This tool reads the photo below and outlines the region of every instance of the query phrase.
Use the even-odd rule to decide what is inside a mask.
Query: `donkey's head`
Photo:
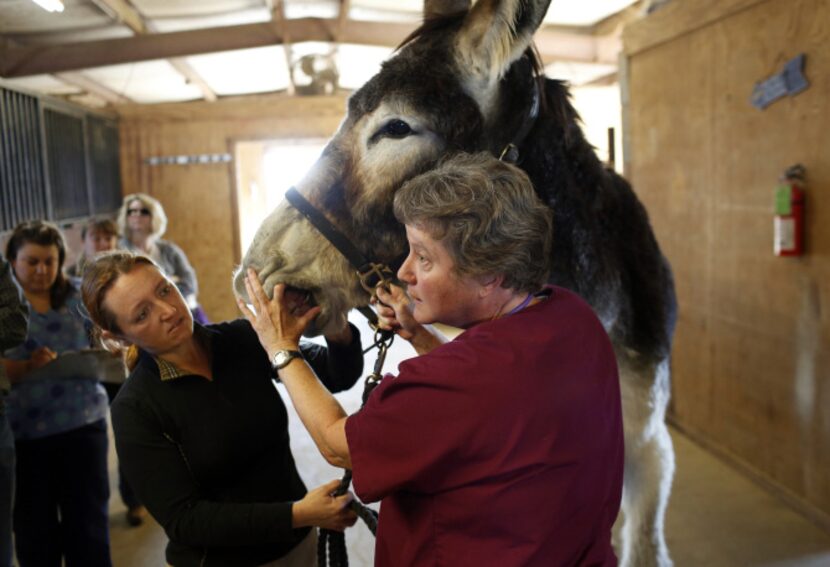
[[[551,0],[479,0],[471,9],[469,0],[426,0],[425,23],[376,76],[350,98],[346,118],[310,172],[297,186],[297,190],[338,228],[367,258],[389,264],[406,251],[405,233],[391,212],[394,192],[403,182],[433,167],[442,156],[457,151],[501,150],[521,127],[532,99],[532,64],[525,54]],[[275,285],[282,282],[298,293],[310,292],[309,297],[323,308],[311,334],[341,327],[350,308],[367,304],[369,297],[347,260],[293,207],[284,201],[264,220],[243,260],[243,268],[254,267],[270,296]],[[245,296],[241,270],[233,281],[237,294]]]

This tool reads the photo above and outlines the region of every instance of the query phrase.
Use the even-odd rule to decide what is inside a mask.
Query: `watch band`
[[[271,360],[272,366],[275,370],[279,370],[287,366],[294,358],[302,358],[301,352],[297,350],[277,350]]]

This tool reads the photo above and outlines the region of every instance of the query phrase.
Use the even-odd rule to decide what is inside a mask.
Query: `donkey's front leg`
[[[672,442],[664,420],[670,392],[669,369],[668,359],[655,363],[642,363],[637,355],[625,354],[619,356],[625,437],[625,463],[622,508],[622,538],[621,567],[667,567],[672,565],[664,535],[664,521],[675,465]]]

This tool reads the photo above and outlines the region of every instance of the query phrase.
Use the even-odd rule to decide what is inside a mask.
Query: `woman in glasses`
[[[118,227],[123,236],[119,247],[151,258],[175,284],[185,299],[196,321],[205,324],[209,321],[197,301],[198,285],[196,274],[182,249],[175,244],[161,238],[167,228],[167,217],[160,202],[151,196],[141,193],[126,195],[118,215]]]

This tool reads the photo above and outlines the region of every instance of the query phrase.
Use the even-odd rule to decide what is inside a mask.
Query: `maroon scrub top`
[[[398,376],[387,376],[363,409],[346,420],[346,432],[357,494],[367,502],[382,500],[374,563],[379,567],[489,565],[501,566],[617,565],[611,542],[611,530],[620,506],[623,469],[623,435],[618,371],[610,340],[590,306],[570,291],[555,286],[547,299],[512,315],[474,326],[451,342],[401,364]]]

